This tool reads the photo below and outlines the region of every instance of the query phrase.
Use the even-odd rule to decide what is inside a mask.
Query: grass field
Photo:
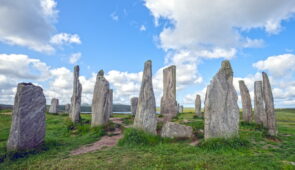
[[[70,151],[82,145],[88,144],[97,140],[105,134],[109,127],[100,127],[93,129],[90,128],[90,115],[82,115],[83,121],[82,125],[74,126],[68,121],[67,116],[55,115],[46,114],[46,135],[45,144],[37,150],[26,153],[8,154],[5,148],[6,142],[8,137],[11,120],[11,115],[7,114],[1,114],[6,112],[0,112],[0,169],[295,169],[295,109],[281,109],[276,111],[279,130],[279,134],[278,138],[273,138],[267,137],[264,129],[254,124],[248,124],[241,122],[240,131],[240,138],[229,140],[216,139],[204,143],[202,134],[203,124],[203,120],[199,118],[195,118],[191,109],[186,111],[173,120],[193,127],[196,137],[200,143],[198,146],[189,146],[190,140],[166,140],[146,134],[146,135],[131,136],[130,140],[140,138],[145,144],[138,144],[134,141],[126,140],[117,146],[90,153],[74,156],[69,155]],[[124,123],[128,124],[132,124],[132,117],[127,115],[118,115],[114,116],[124,118]],[[128,135],[123,138],[127,139]]]

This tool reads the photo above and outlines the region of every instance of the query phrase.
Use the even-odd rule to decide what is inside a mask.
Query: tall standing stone
[[[271,87],[267,74],[264,72],[262,72],[263,82],[263,93],[265,105],[265,110],[267,117],[267,122],[268,134],[272,136],[277,136],[278,131],[277,130],[276,120],[274,106],[274,101]]]
[[[113,106],[113,91],[114,90],[110,89],[108,94],[107,101],[108,102],[107,105],[108,103],[107,109],[108,107],[107,112],[108,116],[107,120],[109,120],[109,119],[112,114]]]
[[[110,95],[109,82],[105,79],[103,70],[100,70],[97,75],[93,94],[92,107],[92,116],[91,125],[92,127],[97,126],[103,125],[107,123],[110,115],[109,110]]]
[[[184,112],[184,108],[183,105],[180,105],[179,108],[179,113],[183,113]]]
[[[177,101],[177,112],[179,115],[180,111],[180,105]]]
[[[43,143],[45,135],[45,121],[46,101],[45,97],[43,93],[43,89],[30,83],[20,83],[17,88],[17,92],[15,97],[12,118],[12,122],[9,136],[7,144],[7,151],[18,151],[29,150],[39,146]]]
[[[161,107],[160,112],[163,116],[164,117],[164,121],[171,121],[173,117],[174,117],[177,115],[177,111],[176,92],[176,66],[174,65],[167,68],[163,69],[163,96],[161,99]]]
[[[57,111],[59,103],[59,100],[55,98],[54,97],[51,101],[51,104],[49,109],[49,113],[53,113],[55,114],[59,111]]]
[[[267,127],[267,118],[264,105],[263,92],[262,85],[262,81],[255,81],[254,86],[254,118],[256,123],[261,124],[265,127]]]
[[[195,104],[195,110],[196,116],[201,117],[202,117],[201,108],[201,99],[200,95],[196,95]]]
[[[137,109],[136,114],[134,121],[134,128],[138,128],[151,133],[156,134],[157,121],[156,116],[156,104],[155,99],[152,82],[152,62],[149,60],[145,62],[144,66],[144,70],[143,74],[141,87],[139,96]]]
[[[79,80],[79,70],[80,70],[78,65],[74,67],[74,71],[73,88],[73,94],[71,98],[71,104],[70,111],[69,115],[72,121],[73,122],[75,123],[80,121],[81,102],[81,100],[82,86]]]
[[[251,122],[252,120],[252,107],[250,94],[248,89],[243,80],[240,80],[239,83],[240,92],[241,96],[242,103],[243,115],[242,113],[243,117],[242,115],[244,121],[247,122]]]
[[[65,113],[69,113],[70,109],[70,104],[66,104],[65,107],[65,111],[64,109]]]
[[[226,138],[233,137],[238,135],[239,125],[239,108],[237,102],[238,98],[237,94],[233,85],[233,71],[229,61],[226,60],[222,62],[222,66],[218,72],[213,78],[210,83],[210,84],[207,88],[205,106],[205,126],[204,131],[205,135],[205,139],[214,138]]]
[[[131,114],[133,115],[137,114],[136,113],[138,102],[138,97],[133,97],[133,99],[132,97],[130,101],[131,105]]]

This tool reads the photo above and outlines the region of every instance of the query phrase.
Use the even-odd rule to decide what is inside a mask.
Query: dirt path
[[[70,155],[78,155],[103,149],[103,148],[115,146],[119,140],[120,139],[123,137],[121,129],[117,128],[116,127],[115,131],[111,132],[106,136],[104,136],[99,140],[94,143],[86,145],[83,146],[77,149],[72,151]],[[122,119],[120,118],[110,118],[110,120],[114,123],[122,125]]]

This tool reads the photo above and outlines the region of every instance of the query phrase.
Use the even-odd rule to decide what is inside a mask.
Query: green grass
[[[9,109],[2,109],[4,110],[0,110],[0,113],[8,113],[13,111]]]
[[[6,153],[6,143],[9,133],[11,117],[10,115],[4,115],[0,114],[0,157],[5,160],[0,165],[0,169],[17,169],[19,166],[24,168],[29,165],[34,168],[42,168],[38,165],[44,161],[51,161],[57,159],[62,159],[68,157],[70,151],[84,144],[92,143],[100,138],[104,133],[104,127],[90,128],[90,115],[82,115],[82,123],[74,126],[69,121],[67,116],[55,115],[46,114],[46,136],[44,145],[39,149],[35,152],[31,152],[28,154],[21,153],[17,153],[13,155]],[[24,157],[21,155],[25,155],[25,157],[14,160],[14,158],[19,157]]]
[[[127,146],[131,147],[138,146],[151,146],[155,145],[169,141],[168,139],[162,138],[159,136],[144,132],[144,131],[132,128],[128,128],[124,130],[124,136],[123,138],[119,140],[118,145],[121,146]]]
[[[276,138],[271,138],[266,135],[264,128],[253,123],[240,122],[240,137],[226,140],[222,139],[203,140],[203,119],[194,117],[194,112],[185,110],[185,113],[179,115],[174,121],[193,127],[194,133],[200,142],[197,146],[188,145],[189,141],[185,142],[165,139],[133,129],[124,129],[124,137],[120,142],[118,146],[111,148],[75,156],[70,156],[69,152],[78,147],[97,140],[104,134],[104,131],[112,129],[115,125],[111,123],[106,128],[91,129],[89,124],[90,120],[90,115],[83,115],[83,124],[72,127],[71,123],[67,121],[67,116],[53,115],[47,115],[47,131],[45,143],[46,149],[38,152],[29,154],[24,157],[13,160],[6,160],[0,164],[0,169],[219,169],[286,169],[295,169],[295,166],[289,162],[295,162],[295,109],[281,109],[276,112],[278,122],[279,136]],[[5,145],[9,132],[11,116],[0,114],[0,155],[5,155]],[[116,114],[112,117],[121,117],[127,125],[132,124],[133,117],[126,115],[118,115]]]

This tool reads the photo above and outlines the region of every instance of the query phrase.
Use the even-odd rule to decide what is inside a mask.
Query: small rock
[[[191,138],[193,134],[193,131],[192,127],[178,124],[173,122],[166,122],[162,128],[161,135],[162,137],[177,138]]]

